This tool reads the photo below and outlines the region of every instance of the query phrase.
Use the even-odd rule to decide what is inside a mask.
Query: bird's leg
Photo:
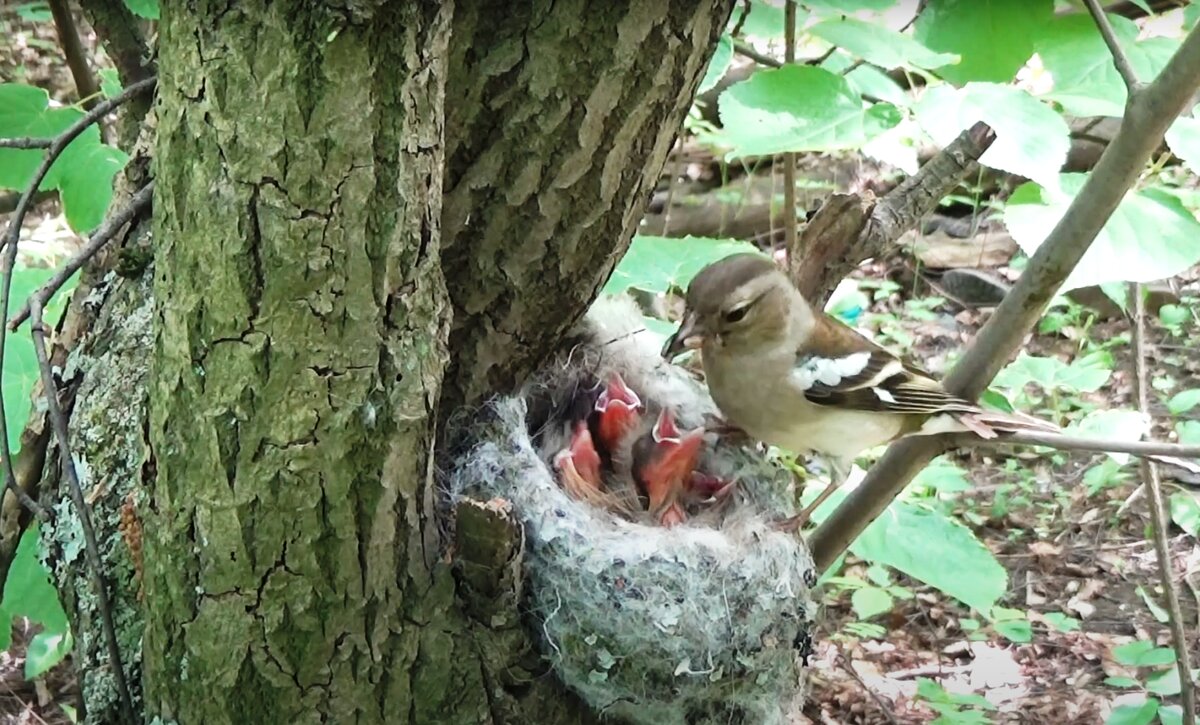
[[[822,492],[807,506],[797,515],[782,520],[776,523],[775,527],[782,531],[789,533],[794,533],[804,526],[811,518],[816,509],[826,501],[849,477],[853,462],[839,459],[829,458],[827,462],[831,475],[830,482]]]

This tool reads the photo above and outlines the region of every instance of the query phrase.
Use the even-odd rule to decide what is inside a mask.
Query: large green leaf
[[[1147,282],[1171,277],[1187,269],[1200,260],[1200,225],[1176,197],[1151,188],[1127,194],[1060,291],[1117,281]],[[1025,252],[1032,255],[1060,219],[1085,181],[1085,174],[1061,174],[1059,182],[1062,193],[1050,193],[1034,184],[1024,184],[1012,194],[1004,212],[1004,221],[1014,239]]]
[[[821,22],[809,28],[809,33],[873,64],[885,68],[916,68],[931,69],[959,62],[956,54],[935,52],[908,36],[878,24],[855,19],[842,17]]]
[[[733,85],[720,95],[719,110],[723,128],[719,140],[732,148],[730,156],[766,155],[790,151],[826,151],[857,148],[899,122],[900,113],[892,104],[880,103],[865,109],[860,96],[853,91],[846,79],[823,68],[806,66],[788,66],[778,69],[760,70],[744,81]]]
[[[695,274],[707,264],[735,253],[752,252],[757,250],[751,243],[730,239],[716,239],[693,237],[673,238],[638,235],[634,238],[628,251],[616,268],[603,289],[605,293],[616,294],[633,287],[652,292],[665,292],[673,286],[685,288]]]
[[[1180,116],[1166,132],[1165,139],[1169,147],[1174,154],[1184,161],[1193,173],[1200,173],[1200,120],[1197,116],[1196,109],[1192,109],[1192,116]]]
[[[940,512],[911,501],[896,500],[852,543],[850,551],[867,561],[890,566],[934,587],[982,613],[988,613],[1007,589],[1008,576],[991,551],[978,540],[970,529]],[[814,520],[820,522],[845,499],[846,491],[836,491],[814,514]]]
[[[1159,709],[1159,701],[1152,697],[1139,704],[1128,704],[1115,707],[1105,721],[1105,725],[1146,725],[1153,721]]]
[[[800,0],[799,4],[815,12],[820,12],[824,14],[845,14],[852,13],[862,10],[880,11],[885,10],[895,5],[898,0]]]
[[[993,83],[970,83],[960,90],[944,85],[930,88],[914,107],[918,122],[938,144],[947,145],[963,130],[982,120],[996,131],[996,140],[980,159],[984,165],[1023,176],[1053,189],[1070,147],[1069,129],[1061,115],[1023,90]]]
[[[972,81],[1008,82],[1033,54],[1037,34],[1053,17],[1053,0],[929,0],[917,20],[915,30],[917,39],[932,50],[960,55],[960,63],[937,68],[937,72],[945,79],[959,85]]]
[[[51,168],[40,186],[42,190],[59,189],[68,222],[76,232],[87,233],[102,221],[112,193],[112,177],[124,164],[128,157],[121,150],[102,144],[98,127],[93,125],[87,129],[66,148]],[[73,108],[50,108],[48,95],[43,89],[17,84],[0,84],[0,137],[27,137],[52,138],[83,117],[83,113]],[[0,149],[0,188],[25,189],[44,156],[43,150]]]
[[[155,20],[159,19],[159,5],[158,0],[125,0],[126,6],[135,14],[144,18]]]
[[[725,74],[732,60],[733,54],[733,40],[729,34],[723,34],[720,38],[716,48],[696,93],[703,93],[716,86]]]
[[[1000,388],[1019,389],[1032,382],[1047,391],[1063,390],[1069,392],[1094,392],[1104,385],[1111,375],[1111,369],[1102,364],[1098,358],[1079,358],[1068,364],[1054,357],[1031,356],[1023,351],[994,377],[993,385]]]
[[[0,628],[6,637],[9,633],[11,618],[17,616],[25,617],[42,625],[45,632],[52,634],[67,632],[68,628],[66,616],[58,600],[57,593],[51,584],[47,573],[38,560],[38,527],[35,525],[26,530],[21,539],[0,598]]]
[[[1089,15],[1084,13],[1055,17],[1037,37],[1036,48],[1044,69],[1053,79],[1053,89],[1041,97],[1060,103],[1066,113],[1078,116],[1122,116],[1127,93],[1124,83],[1116,69],[1110,52]],[[1170,58],[1179,43],[1165,37],[1138,42],[1139,29],[1133,21],[1120,16],[1108,15],[1120,44],[1140,80],[1148,82],[1154,78]]]
[[[785,26],[785,12],[782,0],[749,0],[749,14],[741,23],[741,35],[750,36],[770,40],[783,38]],[[796,26],[798,30],[803,26],[808,14],[798,7],[796,14]],[[742,11],[740,9],[734,12],[730,22],[735,23],[739,20]]]
[[[31,390],[39,375],[36,359],[26,323],[20,331],[9,334],[6,340],[3,368],[3,392],[10,450],[17,451],[20,434],[29,415]],[[14,271],[11,290],[12,308],[14,309],[51,276],[54,270],[19,267]]]

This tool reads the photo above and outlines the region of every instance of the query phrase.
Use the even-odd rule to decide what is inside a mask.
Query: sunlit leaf
[[[850,53],[882,68],[910,67],[932,69],[958,62],[958,56],[953,53],[939,53],[931,50],[911,37],[890,29],[878,23],[864,21],[853,18],[841,17],[821,22],[808,28],[807,32],[845,50]]]
[[[158,0],[125,0],[126,6],[135,14],[141,17],[153,20],[159,19],[159,5]]]
[[[890,611],[894,603],[893,597],[883,589],[871,586],[867,586],[856,589],[851,596],[852,607],[857,617],[862,620],[868,620],[879,614]]]
[[[1194,388],[1179,392],[1173,396],[1167,403],[1168,411],[1173,415],[1179,415],[1188,411],[1200,404],[1200,388]]]
[[[1074,435],[1127,442],[1140,440],[1149,431],[1150,423],[1146,416],[1136,410],[1106,409],[1091,412],[1080,421],[1069,426],[1067,432]],[[1129,461],[1130,453],[1107,453],[1113,460],[1123,465]]]
[[[900,113],[892,104],[880,103],[864,109],[862,100],[843,77],[819,67],[803,66],[787,66],[779,69],[759,70],[746,80],[731,86],[720,95],[719,108],[723,129],[719,136],[721,143],[731,147],[730,156],[764,155],[791,151],[827,151],[856,148],[900,122]]]
[[[703,93],[716,86],[725,74],[733,58],[733,39],[727,34],[723,34],[720,38],[706,71],[697,90],[698,94]]]
[[[43,631],[34,636],[28,645],[24,667],[24,674],[27,679],[31,680],[40,676],[61,662],[71,650],[72,640],[70,633],[65,631]]]
[[[1159,708],[1159,701],[1152,697],[1140,704],[1129,704],[1116,707],[1105,721],[1105,725],[1146,725],[1154,720]]]
[[[956,84],[979,81],[1009,82],[1033,53],[1038,32],[1053,19],[1053,0],[929,0],[915,23],[916,39],[933,50],[960,55],[960,63],[937,68],[938,75]]]
[[[729,239],[715,239],[694,237],[670,238],[638,235],[634,237],[630,247],[603,289],[604,293],[615,294],[632,287],[652,292],[665,292],[673,286],[685,288],[695,274],[708,264],[735,253],[756,252],[757,248],[747,242]]]
[[[1200,535],[1200,502],[1196,501],[1196,496],[1190,492],[1181,491],[1172,494],[1169,499],[1170,513],[1173,521],[1182,529],[1194,537]]]
[[[1067,632],[1078,631],[1081,625],[1081,621],[1062,612],[1050,612],[1043,615],[1046,622],[1060,632]]]
[[[1147,282],[1171,277],[1187,269],[1200,260],[1200,224],[1176,197],[1150,188],[1128,192],[1060,291],[1113,281],[1132,281]],[[1032,255],[1058,222],[1085,181],[1085,174],[1061,174],[1059,182],[1062,193],[1051,193],[1032,183],[1021,185],[1011,196],[1004,212],[1005,225],[1025,253]],[[1153,229],[1155,234],[1145,234],[1146,229]]]
[[[1153,642],[1145,640],[1139,640],[1112,648],[1112,655],[1117,662],[1124,665],[1138,667],[1147,667],[1167,665],[1175,662],[1175,655],[1173,649],[1166,647],[1156,647]]]

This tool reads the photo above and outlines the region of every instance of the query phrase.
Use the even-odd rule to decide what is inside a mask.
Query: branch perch
[[[1128,58],[1121,47],[1115,32],[1098,0],[1085,0],[1085,4],[1113,58],[1114,64],[1125,85],[1127,90],[1131,95],[1138,91],[1142,86]]]
[[[974,400],[1021,344],[1058,289],[1083,256],[1126,193],[1133,186],[1147,160],[1161,142],[1167,128],[1182,111],[1200,84],[1200,28],[1193,28],[1156,80],[1128,98],[1125,116],[1120,129],[1071,205],[1029,262],[1027,268],[944,383],[949,392]],[[876,518],[925,465],[945,448],[947,441],[939,436],[908,439],[893,444],[860,484],[811,536],[810,545],[818,568],[825,569]]]
[[[67,0],[49,0],[49,5],[65,59],[72,74],[81,103],[85,109],[91,109],[96,105],[100,90],[91,69],[83,47]]]
[[[1142,459],[1141,464],[1142,478],[1153,526],[1153,540],[1168,610],[1170,615],[1170,626],[1180,680],[1183,715],[1182,722],[1194,723],[1195,705],[1195,689],[1192,685],[1189,644],[1184,627],[1178,594],[1172,574],[1173,567],[1167,542],[1167,530],[1169,520],[1163,506],[1162,487],[1157,466],[1152,460]],[[1141,284],[1131,284],[1130,288],[1134,299],[1134,327],[1133,331],[1135,374],[1139,410],[1149,416],[1149,377],[1147,367],[1147,343],[1145,331],[1145,301]]]

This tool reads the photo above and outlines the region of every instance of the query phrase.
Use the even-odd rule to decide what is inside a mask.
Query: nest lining
[[[447,477],[452,497],[509,499],[526,532],[526,598],[542,648],[561,680],[595,709],[636,723],[776,723],[803,698],[803,658],[815,612],[809,592],[816,579],[812,560],[800,538],[775,530],[770,521],[795,512],[787,491],[788,475],[752,451],[718,443],[707,450],[700,465],[709,473],[737,479],[736,500],[719,514],[671,529],[627,520],[571,498],[559,485],[542,438],[572,392],[615,370],[643,397],[673,405],[683,423],[694,426],[715,411],[703,388],[681,370],[661,362],[653,336],[640,331],[641,316],[628,298],[600,303],[585,321],[578,341],[518,395],[496,399],[460,427],[468,444]]]

